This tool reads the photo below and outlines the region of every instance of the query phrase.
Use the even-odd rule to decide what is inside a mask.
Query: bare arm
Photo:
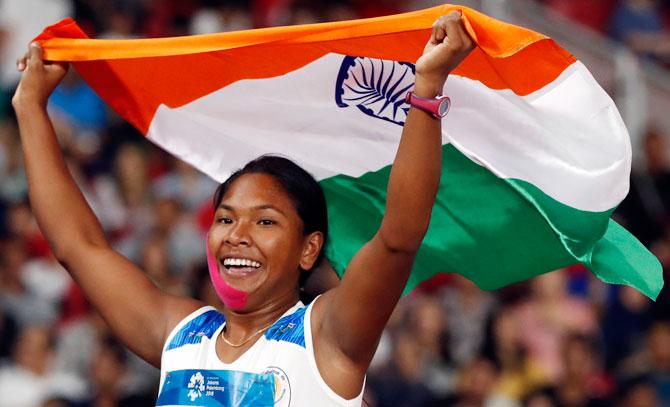
[[[18,69],[24,72],[12,102],[18,119],[31,206],[39,226],[58,260],[65,266],[91,302],[115,332],[130,349],[154,365],[159,365],[163,342],[168,332],[183,317],[201,305],[194,300],[177,298],[163,293],[137,268],[129,261],[112,249],[107,241],[101,226],[76,185],[65,164],[53,128],[46,111],[47,98],[66,73],[67,65],[42,62],[42,50],[37,46],[31,45],[29,54],[17,62]]]
[[[320,342],[316,347],[316,358],[324,379],[337,391],[346,396],[355,396],[360,389],[360,384],[375,351],[381,334],[405,286],[416,254],[427,230],[441,175],[441,122],[423,111],[411,108],[407,118],[389,180],[385,213],[378,233],[357,253],[348,266],[340,286],[327,293],[315,305],[315,334]],[[437,20],[423,56],[416,63],[415,95],[425,97],[433,97],[441,94],[447,75],[473,50],[473,43],[464,28],[459,13],[452,13]]]

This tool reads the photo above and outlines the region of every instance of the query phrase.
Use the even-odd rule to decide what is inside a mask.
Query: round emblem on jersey
[[[271,374],[275,377],[274,406],[277,407],[287,407],[290,405],[291,393],[291,389],[289,379],[287,375],[281,368],[275,366],[271,366],[262,373],[265,374]]]

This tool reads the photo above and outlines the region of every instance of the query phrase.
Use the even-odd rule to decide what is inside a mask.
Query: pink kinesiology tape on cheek
[[[236,289],[227,284],[220,275],[218,265],[216,259],[212,254],[207,243],[206,244],[206,250],[209,273],[215,290],[225,306],[233,310],[238,310],[243,309],[246,304],[247,298],[247,293]]]

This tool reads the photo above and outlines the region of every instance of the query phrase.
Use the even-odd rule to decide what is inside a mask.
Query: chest
[[[163,359],[160,396],[156,405],[167,405],[274,406],[285,407],[294,405],[299,395],[294,392],[295,388],[314,388],[313,376],[305,348],[294,343],[271,340],[263,337],[230,364],[223,363],[216,354],[215,337],[193,345],[184,346],[166,353]]]

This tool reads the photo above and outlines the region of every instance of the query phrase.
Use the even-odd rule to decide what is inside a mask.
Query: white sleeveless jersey
[[[204,307],[194,312],[182,320],[169,335],[162,353],[160,390],[156,406],[226,406],[292,407],[313,406],[325,407],[334,406],[361,406],[363,393],[351,400],[345,400],[328,387],[318,372],[314,355],[310,321],[311,305],[307,307],[299,302],[274,323],[259,340],[232,364],[223,363],[218,357],[215,350],[216,338],[220,335],[225,324],[224,315],[212,307]]]

